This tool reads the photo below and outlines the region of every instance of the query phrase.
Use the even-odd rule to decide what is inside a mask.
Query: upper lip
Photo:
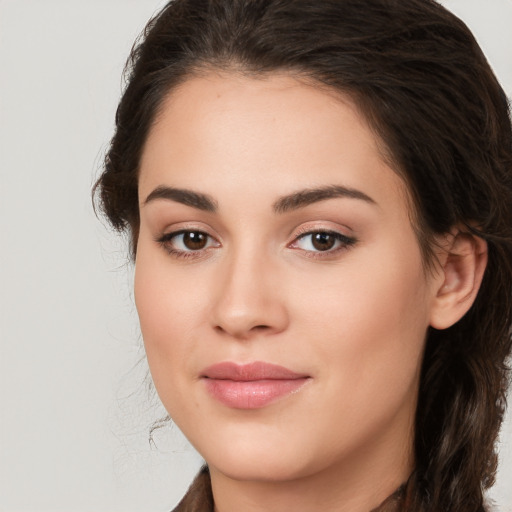
[[[257,361],[246,364],[240,364],[233,362],[221,362],[208,367],[201,372],[201,377],[206,378],[223,380],[244,381],[269,380],[292,380],[310,377],[306,374],[298,373],[282,366],[265,362]]]

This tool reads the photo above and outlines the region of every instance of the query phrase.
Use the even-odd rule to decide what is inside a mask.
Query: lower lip
[[[208,392],[215,398],[223,404],[229,407],[239,409],[255,409],[263,407],[292,394],[298,391],[310,378],[289,379],[267,379],[251,381],[240,381],[204,378],[204,381]]]

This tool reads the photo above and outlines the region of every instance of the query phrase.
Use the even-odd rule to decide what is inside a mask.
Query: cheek
[[[302,317],[302,329],[307,339],[314,340],[312,344],[320,365],[329,371],[321,372],[329,378],[328,386],[351,391],[354,407],[369,402],[376,404],[380,398],[389,404],[389,400],[399,400],[417,381],[428,323],[427,286],[419,253],[413,253],[409,259],[395,257],[395,250],[379,251],[379,260],[375,260],[374,253],[360,251],[357,263],[351,260],[346,269],[323,280],[318,275],[314,286],[296,299],[297,316]]]
[[[177,274],[169,271],[169,265],[165,263],[166,257],[146,251],[144,245],[140,242],[135,269],[134,295],[148,362],[155,386],[165,404],[166,398],[183,374],[183,369],[187,369],[188,355],[191,348],[191,333],[194,320],[197,324],[200,307],[199,302],[201,295],[193,293],[196,288],[193,283],[183,282]]]

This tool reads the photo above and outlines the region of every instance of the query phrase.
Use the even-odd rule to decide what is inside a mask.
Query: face
[[[434,285],[424,271],[420,250],[409,218],[406,186],[381,156],[375,136],[350,100],[281,74],[257,79],[215,74],[192,78],[170,94],[149,135],[141,162],[139,189],[141,223],[136,262],[135,298],[151,373],[159,396],[172,418],[214,470],[241,480],[290,480],[324,472],[396,464],[408,472],[418,380]]]

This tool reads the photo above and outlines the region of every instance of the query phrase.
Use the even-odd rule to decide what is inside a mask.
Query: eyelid
[[[220,242],[220,237],[216,231],[212,227],[207,224],[200,222],[188,221],[190,222],[178,222],[164,226],[156,232],[155,239],[159,239],[165,236],[177,235],[182,233],[189,232],[198,232],[203,233],[216,240]]]
[[[294,241],[304,235],[318,232],[339,234],[342,237],[346,239],[356,239],[354,232],[350,227],[342,224],[322,221],[315,221],[303,223],[292,231],[290,238]]]

